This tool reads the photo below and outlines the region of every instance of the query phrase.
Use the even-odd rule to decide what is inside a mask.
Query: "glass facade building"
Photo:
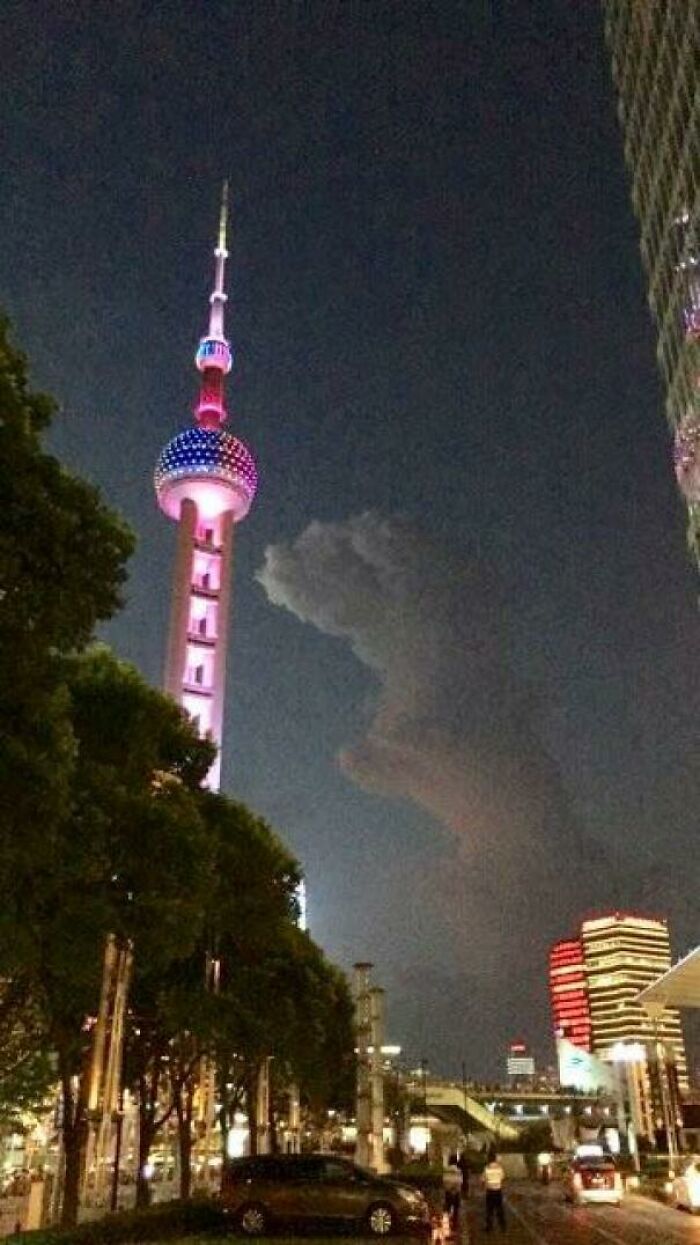
[[[666,386],[666,413],[673,430],[689,420],[700,427],[700,318],[693,326],[693,315],[700,285],[700,4],[694,0],[603,0],[604,23],[624,140],[625,157],[630,174],[633,205],[640,224],[642,258],[647,277],[649,303],[658,331],[657,356]],[[689,495],[678,475],[690,512],[690,533],[697,552],[700,541],[700,493]],[[700,466],[700,443],[696,448]]]

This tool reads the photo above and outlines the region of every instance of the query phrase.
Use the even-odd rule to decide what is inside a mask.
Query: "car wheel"
[[[237,1217],[237,1226],[243,1234],[249,1237],[259,1237],[264,1233],[268,1225],[268,1218],[266,1210],[261,1204],[251,1203],[241,1207]]]
[[[379,1202],[370,1207],[366,1216],[366,1221],[369,1232],[374,1236],[389,1236],[395,1228],[395,1213],[391,1205],[385,1202]]]

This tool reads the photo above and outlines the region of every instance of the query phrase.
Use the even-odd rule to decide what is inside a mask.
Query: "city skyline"
[[[488,879],[488,837],[458,839],[434,792],[395,783],[383,789],[359,745],[390,724],[382,716],[387,650],[367,647],[367,619],[341,626],[324,614],[322,592],[303,627],[289,609],[300,579],[273,605],[257,579],[273,549],[299,565],[301,533],[316,533],[315,574],[321,546],[355,549],[372,511],[358,567],[370,610],[397,601],[371,576],[379,533],[413,533],[404,537],[403,582],[408,603],[417,599],[407,568],[416,568],[430,588],[423,615],[402,615],[413,630],[406,666],[420,677],[420,709],[436,667],[421,661],[442,622],[470,653],[498,644],[486,663],[485,704],[498,700],[508,752],[488,773],[534,756],[589,889],[596,876],[613,894],[600,897],[668,913],[677,953],[693,940],[694,896],[687,881],[698,795],[697,582],[683,547],[684,514],[676,494],[600,12],[556,0],[533,14],[524,0],[503,10],[407,5],[399,19],[380,6],[367,24],[336,9],[272,21],[253,4],[221,17],[216,36],[194,3],[161,21],[127,5],[118,29],[139,30],[125,45],[116,37],[115,16],[101,12],[86,26],[50,3],[36,30],[25,5],[14,3],[2,35],[8,66],[10,175],[1,191],[0,299],[31,359],[34,381],[56,392],[66,409],[51,436],[55,452],[102,487],[139,532],[126,608],[107,632],[116,649],[160,684],[175,534],[152,503],[150,470],[164,442],[188,419],[195,317],[209,288],[206,261],[219,186],[230,175],[235,228],[233,296],[238,356],[234,375],[244,436],[250,431],[265,479],[237,556],[236,632],[225,720],[224,787],[268,818],[304,862],[312,933],[345,965],[371,958],[388,992],[389,1031],[433,1063],[457,1071],[464,1057],[478,1075],[494,1067],[514,1031],[542,1057],[550,1044],[545,972],[549,932],[544,923],[520,946],[509,933],[509,908],[530,925],[543,904],[536,870],[526,871],[530,830],[497,840],[507,864],[507,894],[498,889],[481,925],[455,884],[471,850]],[[460,747],[440,754],[447,775],[475,737],[471,681],[449,715],[453,668],[439,672],[440,701],[429,704],[432,738],[456,740]],[[442,595],[438,575],[424,569],[460,566],[455,596]],[[572,867],[556,903],[574,911],[579,865]],[[194,89],[208,75],[218,93],[215,119]],[[474,976],[474,964],[492,959],[498,968],[496,991]]]

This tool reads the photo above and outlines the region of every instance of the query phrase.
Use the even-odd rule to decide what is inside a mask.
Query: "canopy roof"
[[[681,1007],[700,1007],[700,946],[698,946],[652,984],[644,989],[638,996],[637,1000],[642,1006],[651,1008],[668,1006]]]

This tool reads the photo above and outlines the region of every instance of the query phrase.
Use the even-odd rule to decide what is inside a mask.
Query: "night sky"
[[[371,958],[388,993],[391,1038],[441,1071],[497,1075],[506,1041],[521,1035],[552,1061],[545,977],[547,939],[572,932],[576,918],[608,902],[669,915],[676,954],[697,941],[698,581],[685,553],[684,516],[677,495],[598,5],[567,0],[344,0],[75,1],[4,0],[0,35],[3,174],[0,184],[0,297],[32,362],[34,379],[62,401],[51,446],[70,465],[96,482],[139,534],[125,609],[106,634],[155,683],[161,675],[175,530],[156,509],[150,476],[160,447],[189,420],[197,385],[192,355],[206,322],[220,182],[230,177],[234,212],[228,326],[237,357],[229,393],[230,424],[254,449],[262,475],[257,504],[238,535],[223,786],[267,817],[305,863],[312,934],[344,965]]]

